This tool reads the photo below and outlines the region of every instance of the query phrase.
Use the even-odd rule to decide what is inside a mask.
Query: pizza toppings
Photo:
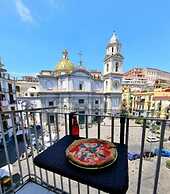
[[[97,167],[105,165],[111,162],[115,159],[117,155],[117,151],[114,144],[110,143],[110,142],[98,139],[96,139],[92,138],[94,139],[83,139],[74,141],[67,149],[66,152],[68,159],[77,164],[81,166],[90,167]]]

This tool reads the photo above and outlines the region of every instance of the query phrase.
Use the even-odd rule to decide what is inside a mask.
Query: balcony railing
[[[41,152],[69,133],[69,112],[62,113],[55,107],[50,107],[46,108],[34,109],[22,111],[9,111],[4,113],[9,115],[9,119],[11,119],[13,136],[9,139],[7,131],[3,130],[1,112],[0,115],[0,141],[1,145],[0,150],[0,167],[7,167],[7,178],[9,178],[5,185],[0,177],[0,193],[8,193],[14,191],[16,191],[29,181],[33,181],[37,184],[59,193],[67,192],[68,193],[104,193],[93,188],[74,181],[35,166],[32,159]],[[165,141],[166,137],[170,135],[168,120],[152,118],[143,118],[143,121],[141,125],[135,124],[136,117],[116,117],[104,115],[86,115],[78,114],[79,118],[84,120],[84,124],[81,124],[80,129],[80,136],[88,138],[89,137],[101,138],[113,142],[123,142],[128,145],[128,152],[139,152],[138,159],[133,161],[129,161],[129,188],[127,192],[129,194],[137,193],[138,194],[155,194],[158,192],[161,194],[168,193],[170,189],[169,183],[170,173],[167,168],[167,174],[165,164],[166,158],[162,158],[161,151],[163,147],[169,146],[169,141]],[[148,128],[148,123],[155,123],[159,121],[160,135],[156,143],[146,141],[150,132]],[[146,152],[150,154],[156,148],[158,148],[158,154],[152,158],[145,158],[143,157]],[[55,119],[49,119],[51,115]]]

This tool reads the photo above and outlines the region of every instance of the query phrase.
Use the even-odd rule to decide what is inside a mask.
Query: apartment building
[[[0,59],[0,112],[10,111],[12,110],[16,110],[16,91],[15,82],[15,78],[10,75],[7,71],[4,65]],[[12,135],[12,123],[10,117],[12,116],[9,114],[4,114],[6,113],[2,114],[2,126],[0,126],[0,144],[2,141],[2,127],[3,127],[6,134],[5,134],[7,141]]]

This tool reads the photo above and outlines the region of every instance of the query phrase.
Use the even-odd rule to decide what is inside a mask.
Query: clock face
[[[51,84],[53,83],[49,80],[46,81],[46,86],[48,89],[52,89],[53,84]]]

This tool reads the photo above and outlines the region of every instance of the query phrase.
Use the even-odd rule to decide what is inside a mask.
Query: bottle
[[[76,115],[73,115],[72,120],[72,127],[71,134],[72,136],[79,137],[79,125],[78,124]]]

